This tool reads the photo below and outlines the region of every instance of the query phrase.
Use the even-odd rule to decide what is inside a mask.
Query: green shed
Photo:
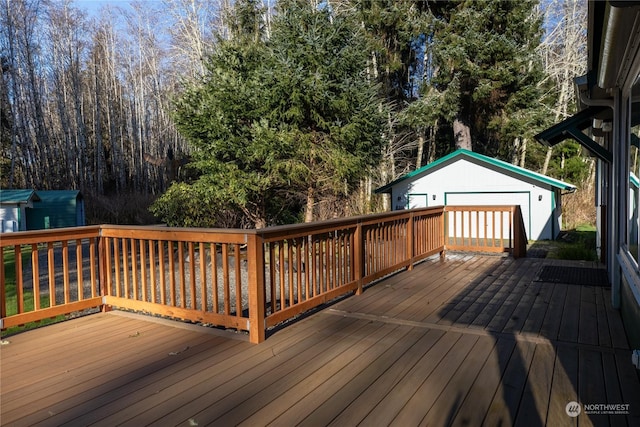
[[[10,189],[0,189],[0,232],[10,232],[23,231],[27,230],[27,216],[26,212],[33,207],[34,203],[41,201],[34,190],[26,189],[20,189],[16,190]]]
[[[26,209],[27,223],[27,229],[32,230],[81,226],[85,225],[85,216],[84,201],[81,193],[77,190],[51,190],[49,191],[35,191],[41,201],[33,203],[33,207]]]

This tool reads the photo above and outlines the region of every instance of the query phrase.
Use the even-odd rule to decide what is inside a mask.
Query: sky
[[[118,6],[124,8],[129,8],[130,0],[76,0],[75,3],[78,7],[84,10],[91,16],[98,16],[100,8],[107,5],[114,6]],[[142,2],[152,3],[160,0],[145,0]]]

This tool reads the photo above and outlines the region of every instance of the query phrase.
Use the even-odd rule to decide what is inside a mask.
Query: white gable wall
[[[526,181],[524,177],[508,175],[488,167],[477,164],[464,158],[459,158],[452,162],[399,182],[391,188],[392,209],[396,210],[423,206],[423,200],[428,206],[445,205],[521,205],[528,238],[534,240],[555,238],[560,229],[561,220],[553,188],[544,188]]]

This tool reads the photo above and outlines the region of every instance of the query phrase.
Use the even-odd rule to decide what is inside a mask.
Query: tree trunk
[[[435,161],[436,151],[436,139],[438,127],[438,120],[436,119],[433,125],[430,129],[429,144],[427,159],[427,164]]]
[[[520,145],[521,145],[519,137],[516,137],[513,144],[514,145],[512,154],[511,159],[511,164],[517,165],[519,163]]]
[[[418,150],[416,158],[416,170],[420,168],[422,165],[422,159],[424,150],[425,140],[424,135],[424,131],[420,129],[418,139]]]
[[[552,156],[553,148],[552,146],[549,146],[546,154],[545,159],[541,173],[541,174],[546,175],[548,170],[549,163]]]
[[[311,185],[307,190],[306,202],[305,213],[305,223],[313,222],[313,210],[315,203],[315,190]]]
[[[521,151],[520,162],[519,166],[523,168],[525,167],[526,156],[527,150],[527,138],[523,138],[522,142]]]
[[[470,127],[467,122],[462,120],[460,116],[457,116],[453,123],[453,129],[455,145],[457,149],[464,149],[472,151],[472,143],[470,131]]]

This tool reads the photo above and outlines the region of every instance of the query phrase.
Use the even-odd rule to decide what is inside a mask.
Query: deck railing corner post
[[[110,267],[106,264],[106,256],[105,237],[102,236],[102,232],[103,226],[99,226],[98,231],[97,239],[98,243],[98,260],[99,280],[99,284],[100,294],[102,297],[103,303],[100,307],[100,310],[103,312],[111,311],[111,307],[106,304],[106,299],[108,287],[106,275],[106,269]]]
[[[266,334],[265,303],[265,274],[264,251],[264,245],[262,236],[257,233],[247,235],[247,258],[249,297],[249,334],[250,342],[257,344],[265,340]]]

